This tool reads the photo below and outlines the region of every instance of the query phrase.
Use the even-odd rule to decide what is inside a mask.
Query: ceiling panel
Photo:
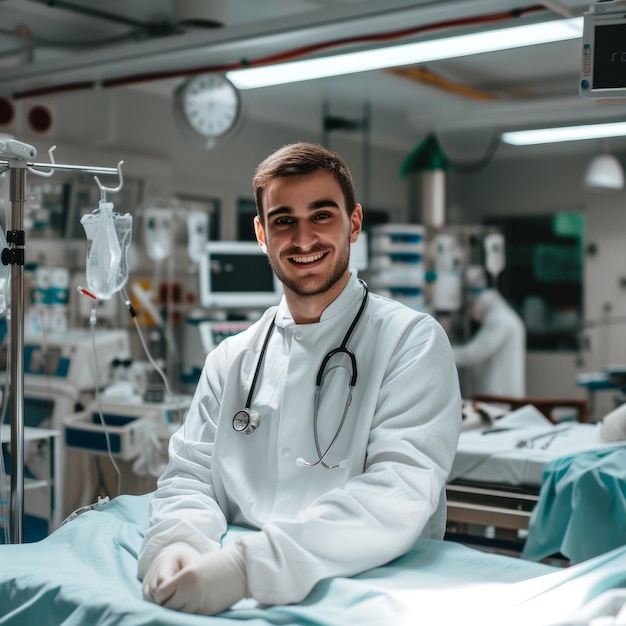
[[[192,0],[70,1],[0,0],[0,95],[22,97],[45,90],[69,90],[103,88],[139,89],[167,99],[184,76],[197,71],[224,68],[277,53],[291,53],[301,45],[314,44],[338,50],[361,48],[366,44],[335,45],[344,38],[387,34],[408,28],[440,27],[452,20],[459,21],[444,32],[455,33],[469,30],[460,23],[465,18],[502,15],[516,9],[536,11],[528,20],[582,14],[590,5],[579,0],[536,3],[501,0],[439,0],[435,1],[377,0],[227,0],[200,3]],[[319,130],[325,110],[348,119],[371,115],[371,141],[409,149],[427,132],[497,135],[501,130],[539,125],[621,119],[626,115],[624,102],[597,103],[578,96],[579,40],[565,42],[436,62],[419,67],[420,76],[401,76],[388,71],[378,71],[241,92],[247,117]],[[405,41],[436,36],[442,29],[401,39]],[[202,14],[186,9],[190,6],[204,7]],[[222,24],[216,28],[211,19]]]

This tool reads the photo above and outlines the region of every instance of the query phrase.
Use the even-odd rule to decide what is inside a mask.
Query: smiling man
[[[266,605],[300,602],[322,578],[352,576],[406,554],[419,536],[442,539],[445,527],[445,485],[455,452],[461,423],[461,401],[456,368],[446,334],[432,317],[372,293],[349,269],[350,244],[359,238],[364,212],[356,200],[350,172],[340,156],[314,144],[298,143],[283,147],[260,164],[253,180],[257,210],[255,233],[284,289],[284,297],[247,330],[222,342],[209,354],[185,422],[170,440],[168,465],[152,498],[150,520],[138,562],[144,598],[175,610],[212,615],[227,609],[246,596]],[[229,524],[252,529],[222,547],[221,541]]]
[[[290,147],[273,155],[260,166],[254,179],[255,195],[258,214],[255,221],[257,239],[267,254],[272,268],[283,285],[292,315],[297,323],[318,322],[322,311],[344,290],[349,278],[350,243],[356,242],[361,230],[363,215],[361,206],[356,204],[348,170],[340,161],[323,160],[324,154],[309,145],[300,145],[297,151]]]

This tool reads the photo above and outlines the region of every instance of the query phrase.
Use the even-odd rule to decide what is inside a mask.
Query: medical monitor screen
[[[595,46],[593,82],[593,88],[598,89],[621,88],[626,87],[626,24],[613,24],[615,25],[596,26],[595,31]]]
[[[584,19],[580,91],[581,95],[597,99],[605,97],[614,98],[626,98],[626,4],[622,3],[607,2],[594,5],[591,12],[585,14]]]
[[[205,255],[201,261],[199,274],[200,282],[199,288],[200,304],[207,308],[244,308],[267,307],[278,303],[282,294],[281,286],[270,266],[266,255],[256,242],[209,242],[206,247]]]

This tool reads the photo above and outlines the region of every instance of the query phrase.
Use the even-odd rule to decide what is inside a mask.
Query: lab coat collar
[[[320,319],[320,323],[334,318],[343,315],[345,311],[354,309],[363,296],[363,288],[355,273],[351,271],[349,280],[345,287],[336,299],[323,311]],[[275,321],[275,325],[282,328],[297,326],[288,308],[285,297],[283,296],[277,310]],[[309,327],[315,324],[308,324]]]

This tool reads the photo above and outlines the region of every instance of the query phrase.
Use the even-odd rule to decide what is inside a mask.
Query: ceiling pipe
[[[98,87],[107,88],[175,78],[181,78],[201,73],[221,72],[253,66],[261,66],[301,57],[333,48],[370,43],[377,43],[426,34],[440,30],[498,23],[545,11],[545,6],[538,4],[523,8],[490,14],[482,14],[430,23],[422,23],[418,26],[393,31],[363,34],[334,40],[319,41],[308,45],[254,59],[240,58],[235,62],[223,63],[125,75],[106,77],[99,80],[80,80],[54,85],[16,91],[11,95],[15,99],[38,97],[64,92]],[[109,67],[120,64],[115,61],[107,63]],[[97,68],[93,66],[89,69],[91,76]],[[150,58],[155,57],[159,57],[155,52]],[[231,40],[228,45],[236,43]],[[15,80],[23,80],[23,76]]]
[[[206,0],[177,0],[172,3],[175,22],[171,29],[182,23],[193,24],[204,27],[220,27],[225,24],[228,13],[228,5],[226,1]],[[30,0],[49,7],[64,10],[92,18],[147,31],[154,29],[156,25],[154,20],[142,21],[130,18],[120,14],[93,8],[65,0]]]
[[[62,0],[31,0],[50,7],[69,11],[90,17],[136,28],[146,28],[148,24],[127,18],[121,15],[93,8]]]

